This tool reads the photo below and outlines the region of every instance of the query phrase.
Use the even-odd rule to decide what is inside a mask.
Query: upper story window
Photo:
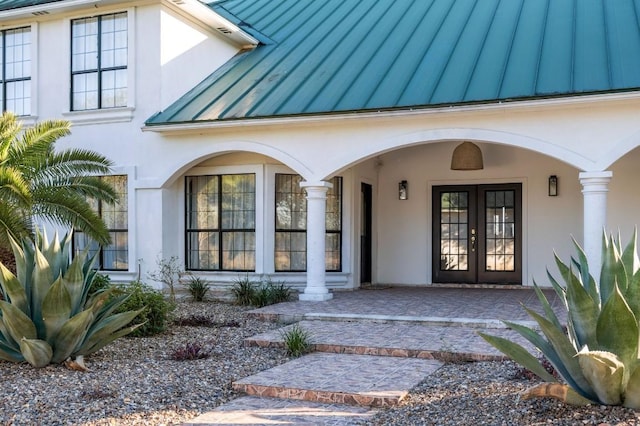
[[[128,97],[127,70],[128,50],[128,33],[127,12],[118,13],[72,20],[71,24],[72,30],[72,56],[71,60],[72,80],[71,108],[73,111],[120,107],[127,107]]]
[[[0,93],[3,111],[11,111],[20,116],[31,115],[31,29],[28,27],[9,30],[4,30],[0,32],[1,38],[1,52],[0,56],[1,66],[1,74],[0,78],[2,87]]]

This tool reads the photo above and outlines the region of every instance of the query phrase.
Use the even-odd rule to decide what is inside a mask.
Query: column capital
[[[608,185],[612,178],[613,173],[610,171],[598,171],[594,172],[579,172],[579,180],[583,188],[582,191],[584,193],[595,193],[608,192]]]
[[[321,190],[323,189],[327,190],[333,187],[333,184],[329,182],[325,181],[312,182],[306,181],[304,181],[300,183],[300,187],[306,189],[314,189]]]

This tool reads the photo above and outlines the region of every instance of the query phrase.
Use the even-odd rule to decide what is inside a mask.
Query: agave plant
[[[50,244],[45,234],[38,234],[35,244],[26,239],[19,243],[12,239],[11,243],[16,261],[16,276],[0,262],[0,290],[2,297],[0,304],[0,359],[15,362],[26,361],[36,367],[42,367],[52,363],[64,362],[72,368],[86,370],[84,356],[95,352],[116,339],[129,333],[139,326],[126,327],[141,311],[131,311],[113,315],[114,310],[124,302],[127,295],[115,295],[113,287],[89,296],[89,289],[97,272],[92,268],[96,256],[88,257],[87,252],[79,254],[70,262],[70,250],[71,232],[60,241],[57,234]]]
[[[577,258],[572,258],[568,265],[555,256],[557,266],[566,285],[562,287],[547,270],[549,279],[567,312],[566,328],[561,324],[542,291],[533,283],[545,314],[541,315],[530,309],[525,308],[530,316],[537,322],[542,334],[531,328],[505,321],[506,325],[512,328],[539,349],[561,376],[564,383],[558,381],[544,369],[538,360],[523,347],[509,340],[480,333],[482,337],[499,350],[547,382],[533,387],[522,394],[523,399],[534,397],[553,397],[573,405],[584,405],[592,403],[611,405],[622,405],[629,408],[640,409],[639,327],[640,311],[640,262],[637,252],[637,231],[634,231],[633,238],[623,250],[620,237],[603,237],[603,258],[599,284],[589,272],[589,266],[584,252],[576,242]]]

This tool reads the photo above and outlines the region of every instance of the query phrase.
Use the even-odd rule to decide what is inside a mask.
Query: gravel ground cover
[[[173,326],[163,334],[147,338],[122,338],[88,358],[87,364],[91,371],[84,373],[69,370],[59,365],[36,369],[26,364],[16,364],[0,361],[0,425],[178,425],[239,396],[231,387],[233,381],[288,361],[283,350],[243,347],[243,338],[275,328],[279,325],[248,318],[244,308],[224,303],[202,303],[180,302],[175,312],[176,320],[196,316],[207,316],[217,324],[213,327]],[[365,424],[384,425],[614,425],[624,426],[640,425],[640,413],[617,407],[569,407],[553,400],[518,401],[518,393],[536,383],[519,375],[520,368],[512,362],[480,362],[482,363],[447,364],[426,379],[397,407],[383,411]],[[188,361],[176,361],[171,358],[175,350],[195,341],[211,352],[210,358]]]
[[[585,425],[608,426],[623,426],[640,425],[640,412],[618,407],[603,406],[571,407],[552,399],[519,400],[518,394],[539,382],[522,377],[522,369],[516,364],[510,361],[503,362],[483,362],[459,364],[446,364],[410,392],[409,397],[398,406],[382,412],[366,425],[486,425],[517,426],[558,425],[574,426]]]
[[[180,302],[174,313],[176,319],[197,315],[206,315],[219,325],[213,327],[173,326],[164,334],[142,338],[121,338],[85,360],[91,372],[85,373],[69,370],[60,365],[52,365],[38,370],[27,364],[17,364],[0,361],[0,425],[159,425],[180,424],[239,395],[230,388],[233,381],[288,361],[283,350],[273,349],[247,348],[243,346],[243,338],[274,328],[278,325],[247,318],[244,308],[228,304]],[[212,354],[208,359],[176,361],[171,358],[175,350],[197,341]]]

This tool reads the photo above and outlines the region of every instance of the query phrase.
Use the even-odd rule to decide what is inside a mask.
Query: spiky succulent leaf
[[[567,283],[567,300],[569,308],[568,316],[577,340],[575,346],[579,348],[585,346],[592,348],[597,347],[596,330],[596,326],[600,312],[599,304],[591,296],[581,283],[576,279],[574,274],[570,274]]]
[[[576,357],[577,349],[573,346],[568,337],[564,334],[563,330],[556,328],[553,323],[531,309],[525,308],[527,312],[538,324],[551,345],[554,349],[575,385],[574,389],[584,396],[590,399],[594,399],[593,391],[590,386],[583,373]]]
[[[61,327],[58,334],[55,338],[53,348],[54,350],[51,362],[56,363],[62,362],[70,356],[74,350],[84,339],[94,317],[91,310],[87,309],[72,317]]]
[[[51,345],[55,345],[55,339],[64,323],[71,317],[72,313],[71,297],[63,281],[62,277],[59,277],[49,289],[44,299],[42,307],[43,320],[46,328],[46,341]]]
[[[595,392],[600,402],[609,405],[620,405],[622,401],[623,385],[623,380],[625,371],[625,367],[623,363],[615,354],[604,351],[590,351],[585,348],[577,354],[580,365],[585,375]]]
[[[625,407],[633,409],[638,410],[640,409],[640,367],[637,363],[636,366],[631,374],[624,391],[623,404]]]
[[[91,354],[118,338],[130,333],[141,324],[123,329],[128,324],[140,313],[144,310],[144,308],[136,311],[130,311],[109,316],[96,325],[88,334],[86,339],[73,354],[74,356]]]
[[[624,293],[624,297],[636,318],[640,319],[640,269],[630,278],[627,289]]]
[[[20,349],[25,360],[35,367],[38,368],[44,367],[50,363],[52,355],[52,348],[47,342],[39,339],[31,339],[23,338],[20,342]]]
[[[627,282],[630,282],[632,278],[640,269],[640,259],[637,252],[637,227],[634,227],[634,229],[632,237],[622,253],[622,262],[625,267],[625,270],[627,274]]]
[[[11,362],[21,362],[25,360],[19,349],[19,346],[17,346],[17,349],[7,343],[0,338],[0,359]]]
[[[606,304],[604,305],[596,327],[597,338],[600,349],[616,354],[622,361],[625,366],[631,366],[636,362],[638,355],[638,340],[639,334],[638,323],[617,286],[615,284],[613,291]]]
[[[566,291],[555,279],[551,274],[547,268],[546,272],[549,280],[556,293],[562,302],[565,309],[568,309],[568,305],[567,300]]]
[[[564,380],[575,389],[582,393],[585,398],[592,398],[593,396],[590,390],[586,391],[581,390],[579,385],[573,378],[571,373],[564,364],[562,359],[558,354],[555,349],[548,341],[535,331],[525,326],[515,323],[504,321],[507,326],[517,332],[537,348],[549,361]]]
[[[42,304],[51,284],[52,284],[54,279],[52,273],[50,265],[38,247],[36,245],[35,250],[35,267],[33,272],[33,276],[31,292],[31,300],[32,318],[37,330],[39,337],[44,338],[45,334],[45,327],[42,314]]]
[[[546,296],[534,280],[533,285],[535,291],[538,298],[542,306],[546,316],[551,322],[553,322],[556,327],[562,328],[560,322],[555,313],[551,307],[549,302]]]
[[[62,280],[70,296],[70,303],[72,311],[70,315],[75,315],[84,309],[83,300],[82,300],[85,288],[85,278],[83,272],[83,264],[86,260],[86,252],[77,254],[63,276]]]
[[[590,296],[594,301],[599,301],[599,293],[598,288],[595,281],[593,277],[590,273],[590,269],[588,264],[588,260],[584,251],[574,238],[572,238],[573,244],[575,249],[577,253],[577,263],[579,264],[579,268],[582,284]]]
[[[518,344],[502,337],[494,336],[479,332],[478,334],[491,345],[515,361],[535,374],[543,380],[547,382],[553,382],[557,380],[549,373],[535,357],[528,352],[525,348]]]
[[[22,285],[14,274],[2,264],[0,262],[0,281],[5,295],[8,296],[10,303],[18,308],[29,316],[30,310],[26,293]]]
[[[5,301],[0,301],[0,308],[2,312],[2,321],[8,333],[15,342],[20,342],[22,338],[33,339],[37,338],[36,327],[31,319],[18,308]]]
[[[603,247],[603,261],[600,278],[600,287],[601,305],[604,305],[608,300],[610,296],[614,293],[616,284],[620,288],[626,290],[627,286],[626,279],[626,273],[622,264],[619,251],[616,243],[612,236],[610,242],[605,238],[606,243]]]
[[[568,404],[578,406],[584,406],[592,404],[594,402],[586,398],[579,394],[572,388],[566,384],[556,383],[542,383],[527,390],[521,394],[521,399],[525,400],[533,398],[554,398]]]

